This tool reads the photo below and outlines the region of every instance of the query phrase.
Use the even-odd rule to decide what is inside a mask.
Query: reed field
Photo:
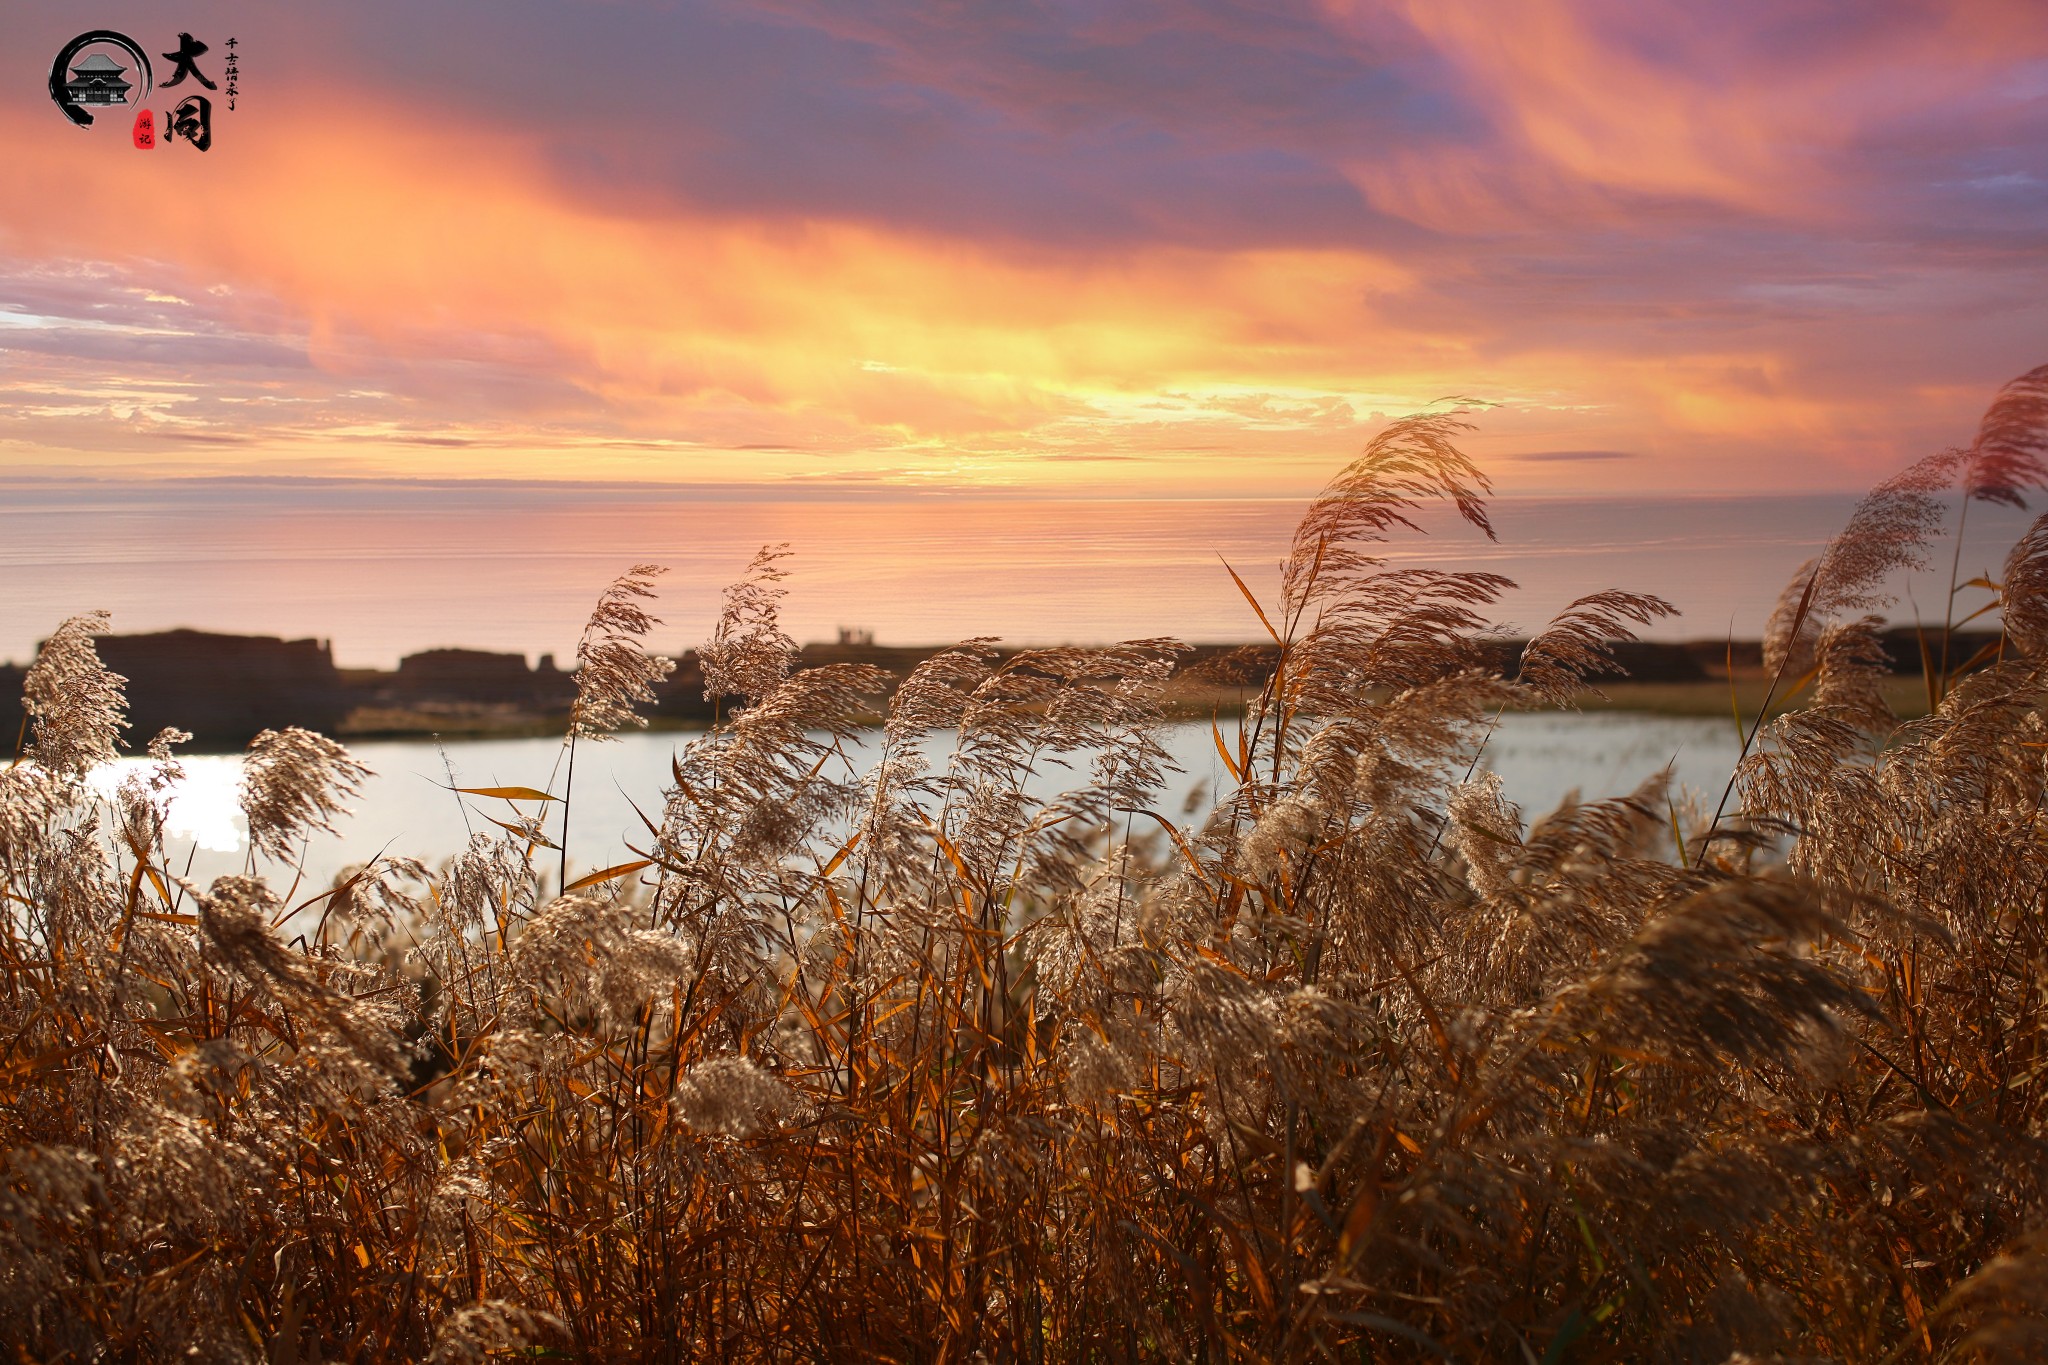
[[[1486,477],[1458,450],[1462,413],[1437,409],[1394,422],[1308,506],[1269,601],[1245,591],[1247,621],[1279,659],[1244,712],[1213,727],[1229,788],[1162,808],[1164,695],[1181,646],[1166,638],[1006,655],[970,640],[897,679],[864,664],[794,669],[772,550],[731,590],[702,664],[721,721],[680,745],[668,790],[642,793],[636,860],[568,880],[577,752],[630,723],[670,664],[646,651],[656,569],[636,567],[604,592],[577,654],[579,698],[558,773],[465,793],[479,832],[438,866],[378,858],[332,887],[302,885],[293,864],[364,776],[339,744],[298,729],[264,733],[246,754],[247,874],[188,883],[163,834],[179,734],[147,742],[155,764],[101,798],[86,775],[116,754],[124,697],[93,649],[104,616],[65,621],[29,672],[24,749],[0,783],[0,1339],[24,1360],[1663,1361],[2037,1361],[2048,1345],[2048,515],[1992,576],[1966,582],[1947,548],[1972,503],[2020,504],[2048,481],[2048,366],[2001,390],[1975,438],[1880,485],[1769,614],[1766,697],[1718,804],[1650,772],[1629,796],[1524,813],[1476,761],[1504,707],[1573,704],[1608,649],[1671,610],[1620,588],[1585,595],[1532,640],[1513,679],[1484,664],[1499,575],[1389,567],[1377,552],[1440,501],[1488,534]],[[1954,606],[1927,629],[1926,716],[1901,722],[1888,702],[1877,616],[1902,569]],[[1978,658],[1950,655],[1951,628],[1996,617],[2003,637]],[[841,745],[880,713],[881,759],[859,768]],[[1027,795],[1025,774],[1066,764],[1064,795]]]

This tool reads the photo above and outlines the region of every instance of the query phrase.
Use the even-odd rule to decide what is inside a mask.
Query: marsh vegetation
[[[468,792],[479,832],[438,867],[378,859],[331,887],[296,885],[292,859],[362,778],[339,745],[299,730],[266,733],[246,757],[247,872],[190,885],[164,855],[162,791],[178,769],[173,733],[112,797],[87,780],[114,753],[124,703],[82,617],[56,630],[30,673],[27,757],[0,775],[0,1335],[21,1359],[831,1359],[1624,1361],[2038,1359],[2048,1348],[2043,1127],[2048,1091],[2048,517],[1977,584],[1938,559],[1950,496],[2011,505],[2042,482],[2048,367],[2004,389],[1975,440],[1884,483],[1778,603],[1767,639],[1771,690],[1720,804],[1686,799],[1654,772],[1629,796],[1523,813],[1474,762],[1503,707],[1572,704],[1605,651],[1670,608],[1622,589],[1589,593],[1534,639],[1512,679],[1481,662],[1498,575],[1388,566],[1378,551],[1439,501],[1487,531],[1486,479],[1459,451],[1460,414],[1432,411],[1391,424],[1307,509],[1274,598],[1245,606],[1279,659],[1240,719],[1213,727],[1230,783],[1198,809],[1163,804],[1162,696],[1179,646],[1165,638],[1004,656],[972,640],[897,678],[855,663],[793,670],[774,555],[757,559],[702,653],[706,691],[741,703],[680,750],[666,791],[647,793],[635,860],[562,883],[575,754],[627,723],[666,663],[644,652],[653,571],[636,568],[605,592],[578,656],[579,699],[558,782]],[[1926,716],[1898,721],[1883,690],[1879,587],[1902,568],[1928,568],[1962,607],[1929,633]],[[1941,657],[1971,603],[1994,608],[2003,634],[1986,658]],[[845,742],[877,712],[882,736],[856,765]],[[1065,761],[1072,779],[1054,796],[1026,777]]]

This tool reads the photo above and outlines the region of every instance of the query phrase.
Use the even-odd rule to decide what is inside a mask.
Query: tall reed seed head
[[[2048,486],[2048,365],[2043,365],[2004,385],[1982,420],[1978,434],[1968,451],[1963,487],[1966,496],[1974,500],[2025,509],[2024,493]]]
[[[296,726],[280,730],[264,730],[251,741],[244,758],[241,802],[253,848],[261,854],[282,860],[292,858],[298,843],[313,831],[334,832],[333,818],[347,813],[341,801],[358,793],[370,770],[352,759],[342,744]]]
[[[575,675],[577,690],[570,727],[570,736],[603,740],[625,725],[644,727],[648,721],[635,710],[636,704],[656,701],[655,689],[676,667],[672,659],[646,653],[640,643],[660,621],[639,604],[654,596],[653,580],[667,571],[661,565],[643,564],[618,577],[603,593],[578,642]]]
[[[2048,654],[2048,514],[2038,518],[2011,551],[2004,565],[2000,595],[2001,616],[2006,634],[2018,651],[2033,658]]]
[[[787,544],[764,545],[754,556],[742,578],[728,588],[713,638],[700,651],[706,701],[732,695],[754,705],[769,696],[789,673],[797,654],[797,645],[779,626],[779,606],[786,592],[780,585],[788,575],[779,562],[790,553]]]
[[[107,632],[112,616],[103,610],[69,618],[43,643],[24,680],[23,697],[32,725],[31,755],[40,765],[66,777],[81,778],[97,765],[116,758],[116,744],[126,724],[125,678],[103,667],[93,639]]]

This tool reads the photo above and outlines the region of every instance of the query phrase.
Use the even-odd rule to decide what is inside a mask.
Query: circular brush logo
[[[124,34],[109,30],[94,30],[72,39],[57,55],[48,81],[51,98],[71,122],[82,128],[94,124],[93,108],[126,110],[140,108],[154,87],[151,61],[136,42]]]

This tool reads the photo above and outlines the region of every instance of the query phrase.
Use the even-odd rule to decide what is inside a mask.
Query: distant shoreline
[[[575,694],[575,679],[547,654],[531,665],[523,654],[441,648],[406,656],[395,670],[337,668],[330,641],[181,631],[102,637],[97,642],[106,665],[129,680],[130,747],[138,751],[163,727],[192,732],[194,752],[233,752],[263,729],[297,725],[347,739],[509,738],[563,733]],[[1597,690],[1581,698],[1581,708],[1679,716],[1753,716],[1769,690],[1758,642],[1677,642],[1638,641],[1616,647],[1614,668],[1589,680]],[[1272,645],[1191,644],[1166,691],[1168,713],[1186,719],[1235,716],[1272,670]],[[680,731],[702,729],[715,718],[695,651],[684,651],[647,714],[653,728]],[[878,666],[900,680],[927,659],[955,646],[887,646],[850,632],[845,639],[802,646],[797,667],[852,663]],[[1911,628],[1894,628],[1884,637],[1893,675],[1886,686],[1889,701],[1902,716],[1925,713],[1919,641]],[[0,664],[0,715],[19,718],[24,667]],[[1524,641],[1502,638],[1492,648],[1495,665],[1512,674]],[[1958,632],[1950,655],[1967,658],[1994,635]],[[1006,661],[1023,651],[1005,648],[997,654]]]

